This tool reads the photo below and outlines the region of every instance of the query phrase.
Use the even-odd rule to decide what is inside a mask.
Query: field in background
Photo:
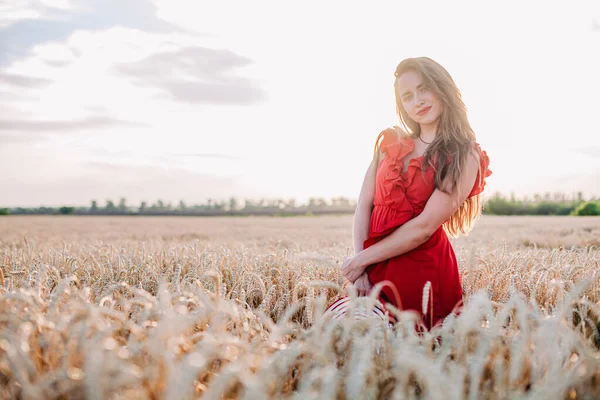
[[[599,311],[600,222],[597,217],[481,217],[471,235],[452,240],[459,261],[467,303],[466,311],[441,329],[421,336],[414,333],[413,314],[403,312],[402,321],[391,331],[378,324],[347,321],[343,324],[321,324],[318,318],[322,305],[333,298],[344,281],[336,268],[350,252],[352,216],[208,218],[164,217],[12,217],[0,218],[0,398],[58,398],[62,396],[93,398],[279,398],[287,396],[302,398],[591,398],[600,396],[600,337],[597,331]]]

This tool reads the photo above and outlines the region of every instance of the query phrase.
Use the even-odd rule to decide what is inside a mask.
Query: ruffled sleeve
[[[392,128],[387,128],[380,132],[380,133],[378,137],[378,142],[381,137],[382,139],[379,146],[379,147],[382,152],[387,153],[389,147],[397,142],[397,137],[394,129]]]
[[[380,150],[384,153],[388,154],[391,158],[396,159],[401,159],[412,151],[414,147],[413,143],[410,139],[406,138],[400,138],[395,128],[389,127],[381,132],[379,136],[384,136],[380,143]]]
[[[479,155],[480,159],[480,163],[478,172],[473,188],[468,197],[471,197],[479,194],[483,191],[486,184],[486,180],[492,173],[489,167],[490,160],[485,150],[482,150],[479,144],[475,142],[474,146]]]

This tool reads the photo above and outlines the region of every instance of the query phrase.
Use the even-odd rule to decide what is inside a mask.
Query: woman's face
[[[421,125],[428,125],[435,122],[441,114],[443,105],[439,98],[423,81],[419,73],[413,70],[408,70],[399,77],[396,84],[396,89],[400,95],[401,102],[404,109],[410,118]]]

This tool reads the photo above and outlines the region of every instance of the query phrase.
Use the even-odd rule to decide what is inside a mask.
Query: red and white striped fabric
[[[356,320],[364,320],[370,318],[380,319],[386,321],[390,321],[380,301],[376,300],[373,302],[369,299],[365,297],[358,297],[352,310],[352,318]],[[350,296],[345,296],[338,299],[328,306],[324,312],[322,318],[325,319],[338,320],[344,318],[351,307]]]

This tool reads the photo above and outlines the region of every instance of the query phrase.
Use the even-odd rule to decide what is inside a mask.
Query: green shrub
[[[600,202],[594,201],[589,201],[579,205],[572,213],[572,215],[579,216],[596,216],[600,215]]]
[[[0,215],[8,215],[10,214],[10,210],[7,208],[0,208]]]
[[[64,215],[68,215],[73,214],[74,208],[75,207],[60,207],[59,212],[60,214]]]

